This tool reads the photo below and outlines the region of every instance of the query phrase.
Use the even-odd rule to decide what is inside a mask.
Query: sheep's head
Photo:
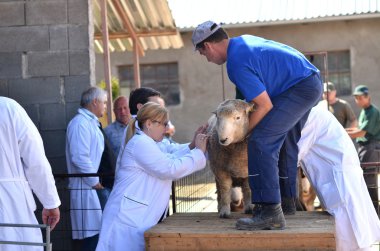
[[[249,115],[253,110],[253,104],[248,103],[242,100],[227,100],[219,105],[215,113],[217,121],[216,124],[216,129],[218,136],[220,144],[226,146],[230,144],[240,142],[244,140],[248,132],[249,119]]]

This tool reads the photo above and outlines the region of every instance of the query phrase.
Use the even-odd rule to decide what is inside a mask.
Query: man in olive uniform
[[[323,99],[325,100],[321,101],[321,102],[325,103],[327,108],[327,103],[325,102],[328,102],[328,106],[329,110],[337,119],[341,125],[345,128],[350,128],[357,127],[357,120],[355,115],[349,103],[346,101],[337,97],[337,92],[335,86],[332,82],[326,82],[328,83],[324,83],[324,88]]]

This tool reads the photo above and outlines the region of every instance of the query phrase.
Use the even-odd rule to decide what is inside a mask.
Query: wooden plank
[[[147,250],[335,250],[334,222],[332,217],[326,213],[322,212],[297,212],[296,216],[286,216],[287,225],[286,229],[282,231],[244,231],[235,229],[235,223],[238,218],[250,216],[239,213],[233,213],[230,219],[220,219],[217,213],[179,213],[171,216],[145,233],[146,246]]]

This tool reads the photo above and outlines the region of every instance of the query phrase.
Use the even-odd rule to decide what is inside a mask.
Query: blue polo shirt
[[[259,37],[248,35],[244,35],[239,37],[231,38],[228,46],[227,55],[227,71],[230,79],[244,96],[248,102],[255,98],[265,90],[271,98],[275,97],[282,93],[302,80],[308,77],[314,73],[319,73],[319,70],[308,61],[302,53],[286,45]]]

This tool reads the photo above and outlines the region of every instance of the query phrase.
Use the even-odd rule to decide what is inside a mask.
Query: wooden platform
[[[287,226],[285,230],[269,231],[244,231],[235,229],[235,223],[238,218],[250,216],[240,213],[233,213],[231,219],[220,219],[217,213],[178,213],[171,216],[145,233],[146,250],[153,250],[237,250],[335,250],[334,221],[333,217],[324,212],[297,212],[296,215],[286,217]]]

